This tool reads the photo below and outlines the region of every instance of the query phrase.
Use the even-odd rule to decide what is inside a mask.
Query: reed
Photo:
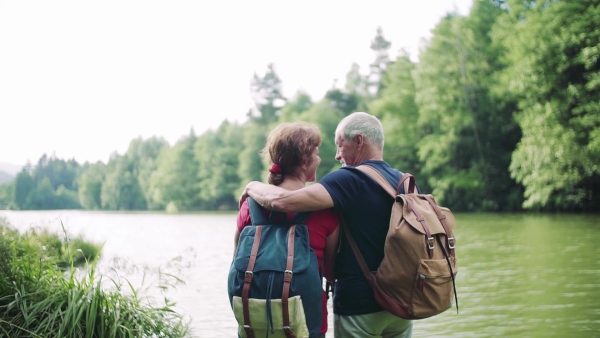
[[[82,249],[85,245],[69,242],[65,231],[66,244],[57,237],[61,244],[60,251],[51,233],[37,230],[21,234],[0,218],[0,337],[65,337],[69,338],[90,337],[106,338],[119,337],[186,337],[190,336],[189,325],[173,308],[175,304],[166,298],[160,302],[136,289],[126,280],[100,274],[97,265],[99,255],[93,255],[95,244],[87,243],[87,253]],[[68,267],[61,267],[61,259],[65,254],[68,258]],[[84,262],[81,269],[76,266],[76,261],[81,261],[82,256]]]

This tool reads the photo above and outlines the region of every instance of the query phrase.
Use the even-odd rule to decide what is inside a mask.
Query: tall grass
[[[77,243],[65,242],[47,232],[33,231],[21,234],[0,218],[0,337],[96,337],[100,338],[123,337],[186,337],[190,335],[189,325],[173,308],[175,304],[166,299],[159,302],[154,298],[142,294],[127,281],[100,274],[97,267],[97,256],[90,255],[95,245],[87,243],[87,253],[79,246],[73,254],[72,249],[78,247]],[[62,257],[66,253],[69,263],[68,267],[61,267]],[[81,270],[75,266],[76,261],[81,261],[81,256],[84,260]],[[93,256],[92,261],[86,260]]]

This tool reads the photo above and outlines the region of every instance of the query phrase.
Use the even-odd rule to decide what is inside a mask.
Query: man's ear
[[[354,140],[359,148],[360,147],[365,143],[364,135],[363,135],[359,133],[355,136]]]

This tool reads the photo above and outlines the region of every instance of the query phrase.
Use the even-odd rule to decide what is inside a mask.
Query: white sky
[[[245,122],[247,110],[253,105],[250,95],[250,80],[255,73],[264,74],[268,63],[273,63],[284,85],[284,96],[291,98],[300,88],[309,93],[315,102],[320,100],[336,79],[340,88],[353,62],[358,63],[364,72],[375,57],[369,46],[378,26],[382,27],[385,38],[391,42],[391,57],[401,48],[408,48],[416,60],[420,38],[430,38],[430,31],[447,12],[456,10],[467,15],[473,0],[389,0],[383,1],[323,0],[283,1],[279,0],[195,1],[110,0],[96,1],[18,1],[0,0],[0,162],[22,165],[29,161],[34,163],[45,153],[67,160],[73,158],[80,162],[100,160],[106,162],[112,152],[125,153],[132,138],[162,136],[173,144],[193,128],[197,135],[219,126],[224,120]]]

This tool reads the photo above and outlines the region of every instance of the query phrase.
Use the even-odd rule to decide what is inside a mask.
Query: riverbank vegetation
[[[241,124],[224,121],[219,128],[197,135],[193,129],[173,145],[158,137],[132,139],[126,154],[113,153],[108,163],[81,163],[44,155],[37,163],[26,166],[13,181],[0,186],[0,208],[22,209],[163,210],[171,212],[194,210],[236,210],[238,196],[248,181],[265,179],[267,170],[258,153],[264,145],[266,132],[279,122],[301,120],[318,124],[323,134],[318,178],[340,166],[335,160],[334,130],[339,120],[353,111],[368,111],[382,119],[386,135],[384,157],[393,166],[415,175],[421,190],[434,194],[440,203],[457,211],[594,211],[600,203],[600,46],[600,5],[597,1],[475,0],[467,16],[450,13],[439,22],[417,58],[402,50],[393,58],[390,54],[391,44],[379,28],[370,46],[376,56],[366,72],[357,65],[351,65],[343,88],[335,86],[317,101],[301,91],[288,98],[282,91],[282,83],[273,64],[269,64],[264,74],[255,74],[251,81],[251,90],[255,104],[248,112],[248,120]]]
[[[174,304],[165,299],[161,304],[135,290],[131,284],[99,274],[96,263],[101,246],[86,241],[82,238],[69,239],[65,231],[63,237],[45,230],[33,229],[21,234],[0,218],[0,336],[14,338],[26,337],[30,338],[63,337],[69,338],[92,337],[187,337],[188,325],[173,309]]]

